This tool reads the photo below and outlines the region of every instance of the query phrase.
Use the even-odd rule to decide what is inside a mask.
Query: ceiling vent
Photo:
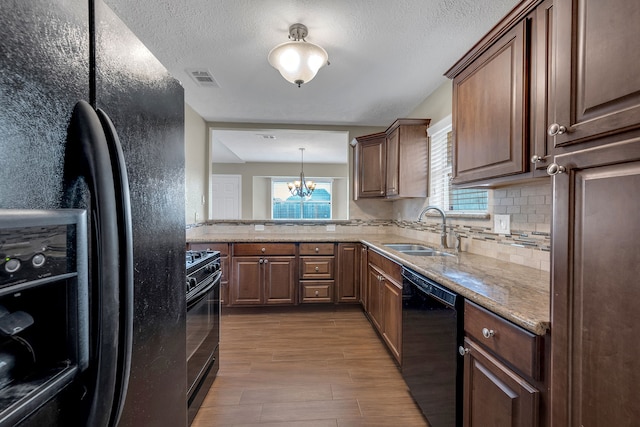
[[[219,85],[210,72],[206,69],[187,69],[186,71],[196,83],[198,86],[203,87],[219,88]]]

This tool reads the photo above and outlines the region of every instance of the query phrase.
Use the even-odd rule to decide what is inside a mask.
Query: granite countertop
[[[287,234],[254,233],[217,234],[188,238],[188,242],[362,242],[374,250],[415,271],[439,283],[453,291],[537,335],[544,335],[550,328],[550,272],[535,269],[484,256],[462,252],[453,257],[447,256],[424,257],[407,255],[384,246],[389,243],[408,243],[425,244],[421,241],[392,234],[295,233]]]

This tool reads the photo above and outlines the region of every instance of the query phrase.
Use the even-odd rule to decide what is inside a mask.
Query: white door
[[[241,175],[230,175],[212,174],[210,186],[211,190],[211,199],[209,215],[210,219],[241,219]]]

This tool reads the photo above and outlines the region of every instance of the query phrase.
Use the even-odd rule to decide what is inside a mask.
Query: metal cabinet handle
[[[488,339],[489,338],[493,337],[495,335],[495,331],[487,328],[483,328],[482,331],[483,336]]]
[[[535,154],[530,158],[530,162],[534,164],[541,162],[543,162],[545,157],[543,156],[539,156],[536,154]]]
[[[462,346],[459,346],[458,351],[461,356],[464,356],[470,352],[470,350],[469,349]]]
[[[264,262],[263,258],[262,260],[261,258],[259,261],[260,264],[263,264]]]
[[[264,264],[267,264],[268,263],[268,259],[264,259]]]
[[[548,175],[555,176],[553,175],[561,174],[566,172],[566,168],[563,166],[556,163],[553,163],[548,166],[547,171]]]
[[[319,271],[319,267],[317,265],[315,268],[316,273],[317,272]]]
[[[548,135],[551,136],[561,135],[567,132],[567,128],[565,126],[557,124],[558,123],[554,123],[549,126],[549,127],[547,131]]]
[[[317,253],[319,252],[319,248],[317,246],[315,249],[316,254]]]
[[[319,296],[319,291],[317,290],[316,289],[315,294],[316,297]]]

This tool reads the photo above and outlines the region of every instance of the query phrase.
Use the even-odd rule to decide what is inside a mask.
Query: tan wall
[[[312,177],[322,177],[347,178],[347,182],[337,182],[338,186],[336,196],[345,201],[348,205],[341,203],[334,207],[333,216],[337,219],[347,219],[347,210],[349,219],[370,219],[375,218],[392,219],[393,203],[376,200],[365,200],[353,201],[352,192],[352,177],[353,149],[349,148],[348,165],[341,165],[343,169],[339,171],[327,169],[327,165],[317,165],[305,163],[305,175]],[[294,176],[299,174],[299,163],[286,163],[280,164],[272,169],[264,164],[252,164],[248,166],[241,164],[221,164],[213,163],[212,168],[213,173],[220,174],[242,174],[242,219],[253,219],[255,215],[264,220],[266,199],[257,194],[254,199],[254,177],[275,176]],[[276,124],[209,122],[207,126],[211,129],[291,129],[337,131],[348,132],[348,142],[358,136],[384,131],[386,127],[353,126],[343,125],[328,126],[312,125]],[[264,184],[258,180],[255,185],[264,189]],[[283,169],[285,164],[294,169]],[[253,204],[258,204],[255,210]]]
[[[185,104],[185,185],[186,189],[185,212],[186,223],[189,224],[203,222],[207,219],[208,179],[208,147],[207,128],[206,123],[190,106]],[[204,195],[205,203],[201,203]]]

